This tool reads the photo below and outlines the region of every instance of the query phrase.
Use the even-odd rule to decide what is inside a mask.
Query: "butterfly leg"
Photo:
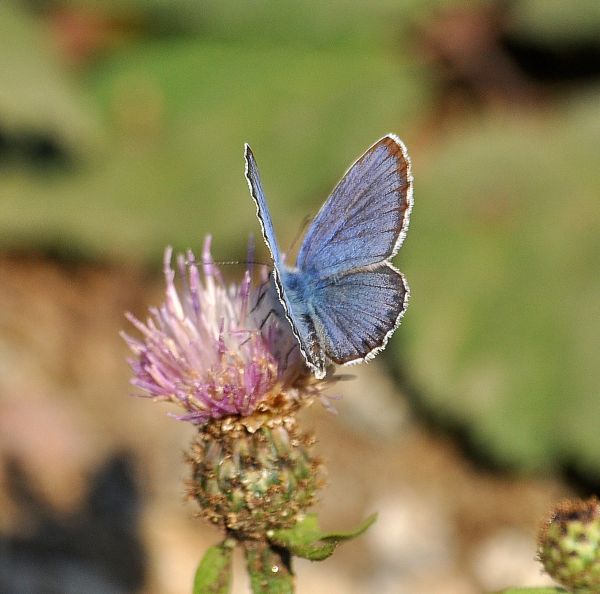
[[[299,343],[295,342],[287,352],[285,356],[284,362],[284,366],[287,368],[289,364],[289,359],[290,355],[295,351],[293,350],[299,349]]]
[[[253,313],[259,308],[260,304],[264,298],[267,293],[268,283],[269,285],[269,280],[267,280],[260,284],[259,295],[254,305],[250,311],[250,313]]]
[[[268,312],[266,316],[262,321],[259,326],[259,327],[261,331],[271,315],[276,314],[278,314],[277,313],[276,309],[272,308],[268,311]]]

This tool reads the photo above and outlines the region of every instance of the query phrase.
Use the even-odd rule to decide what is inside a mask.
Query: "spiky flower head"
[[[140,339],[122,334],[134,355],[129,362],[133,372],[132,383],[153,399],[170,401],[185,410],[177,418],[197,424],[198,433],[187,456],[193,473],[187,492],[199,503],[202,515],[212,522],[243,537],[256,538],[272,529],[291,525],[299,512],[311,504],[320,485],[320,463],[311,453],[312,437],[299,429],[295,415],[301,406],[320,396],[326,382],[315,380],[306,368],[289,325],[285,319],[270,279],[264,273],[261,282],[253,283],[250,269],[246,271],[241,283],[227,284],[210,254],[210,238],[206,239],[200,264],[191,251],[177,259],[180,284],[176,286],[176,275],[171,265],[172,250],[166,249],[164,264],[166,294],[163,304],[151,310],[145,324],[130,314],[128,318],[141,335]]]
[[[600,590],[600,503],[597,498],[593,497],[585,501],[579,499],[562,501],[552,510],[542,526],[539,534],[538,557],[548,574],[571,592],[578,594],[598,594]]]
[[[144,324],[129,313],[128,318],[143,336],[139,339],[122,333],[134,356],[129,361],[134,375],[132,383],[154,399],[173,402],[185,410],[178,418],[198,424],[227,417],[249,417],[259,409],[267,409],[283,396],[286,401],[296,401],[318,392],[299,358],[294,339],[280,315],[269,315],[270,309],[281,307],[272,298],[268,278],[257,286],[252,285],[250,270],[246,270],[241,283],[227,285],[210,255],[210,236],[205,242],[201,263],[197,263],[192,252],[176,257],[181,284],[179,292],[175,283],[175,273],[171,266],[172,251],[169,247],[165,252],[164,271],[166,283],[166,297],[163,304],[150,310],[150,315]]]

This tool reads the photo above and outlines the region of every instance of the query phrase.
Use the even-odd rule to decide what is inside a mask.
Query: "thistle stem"
[[[244,545],[248,571],[250,576],[253,594],[292,594],[295,590],[294,576],[291,569],[291,556],[286,549],[274,546],[268,543],[259,541],[248,541]]]

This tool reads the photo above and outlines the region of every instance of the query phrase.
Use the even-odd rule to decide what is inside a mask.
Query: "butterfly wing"
[[[410,161],[404,144],[395,135],[387,135],[372,146],[352,165],[338,184],[314,220],[302,243],[297,260],[297,268],[323,278],[378,265],[394,256],[400,247],[407,231],[412,202],[412,181]]]
[[[278,295],[306,362],[318,378],[324,377],[327,359],[347,364],[368,359],[382,349],[399,323],[407,304],[409,290],[403,277],[388,261],[398,250],[406,233],[412,202],[412,181],[409,159],[402,141],[389,134],[375,144],[355,162],[336,187],[313,222],[299,250],[296,270],[284,269],[253,154],[246,144],[246,176],[256,207],[264,238],[274,260],[273,276]]]
[[[385,347],[389,338],[399,324],[408,303],[409,289],[402,274],[390,264],[386,263],[378,269],[348,274],[340,278],[321,281],[317,284],[311,300],[311,308],[314,312],[313,319],[317,329],[320,346],[327,358],[339,364],[351,364],[370,359]]]
[[[266,201],[256,162],[253,154],[248,144],[245,144],[245,174],[252,198],[255,203],[258,217],[261,227],[263,237],[273,259],[276,269],[282,263],[281,256],[275,235],[272,222]]]
[[[317,332],[319,345],[328,359],[340,364],[348,364],[368,360],[385,347],[389,338],[399,324],[408,303],[409,289],[403,275],[388,262],[398,251],[406,234],[412,205],[412,178],[410,161],[404,144],[395,136],[389,134],[373,145],[353,164],[334,190],[315,219],[304,240],[298,256],[297,264],[311,290],[307,294],[308,308]]]
[[[245,148],[246,176],[252,197],[255,203],[264,240],[271,254],[274,263],[273,274],[273,279],[277,294],[285,315],[298,342],[305,360],[318,377],[323,377],[325,373],[325,363],[324,356],[317,340],[315,328],[307,309],[307,304],[299,299],[295,298],[296,292],[292,284],[294,275],[288,274],[284,266],[274,232],[272,221],[269,213],[256,162],[250,147],[246,143]]]

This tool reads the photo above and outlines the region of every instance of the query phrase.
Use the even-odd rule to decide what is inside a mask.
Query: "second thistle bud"
[[[600,590],[600,501],[593,497],[587,501],[577,500],[564,500],[552,511],[542,527],[539,537],[538,556],[548,574],[571,592],[578,594],[597,594]]]
[[[214,422],[200,428],[187,457],[192,471],[192,477],[188,485],[188,494],[199,503],[201,516],[241,538],[263,539],[267,531],[290,527],[296,523],[299,514],[314,503],[317,492],[323,481],[320,461],[313,456],[311,451],[314,440],[310,435],[300,431],[292,414],[270,418],[253,428],[251,418]]]

